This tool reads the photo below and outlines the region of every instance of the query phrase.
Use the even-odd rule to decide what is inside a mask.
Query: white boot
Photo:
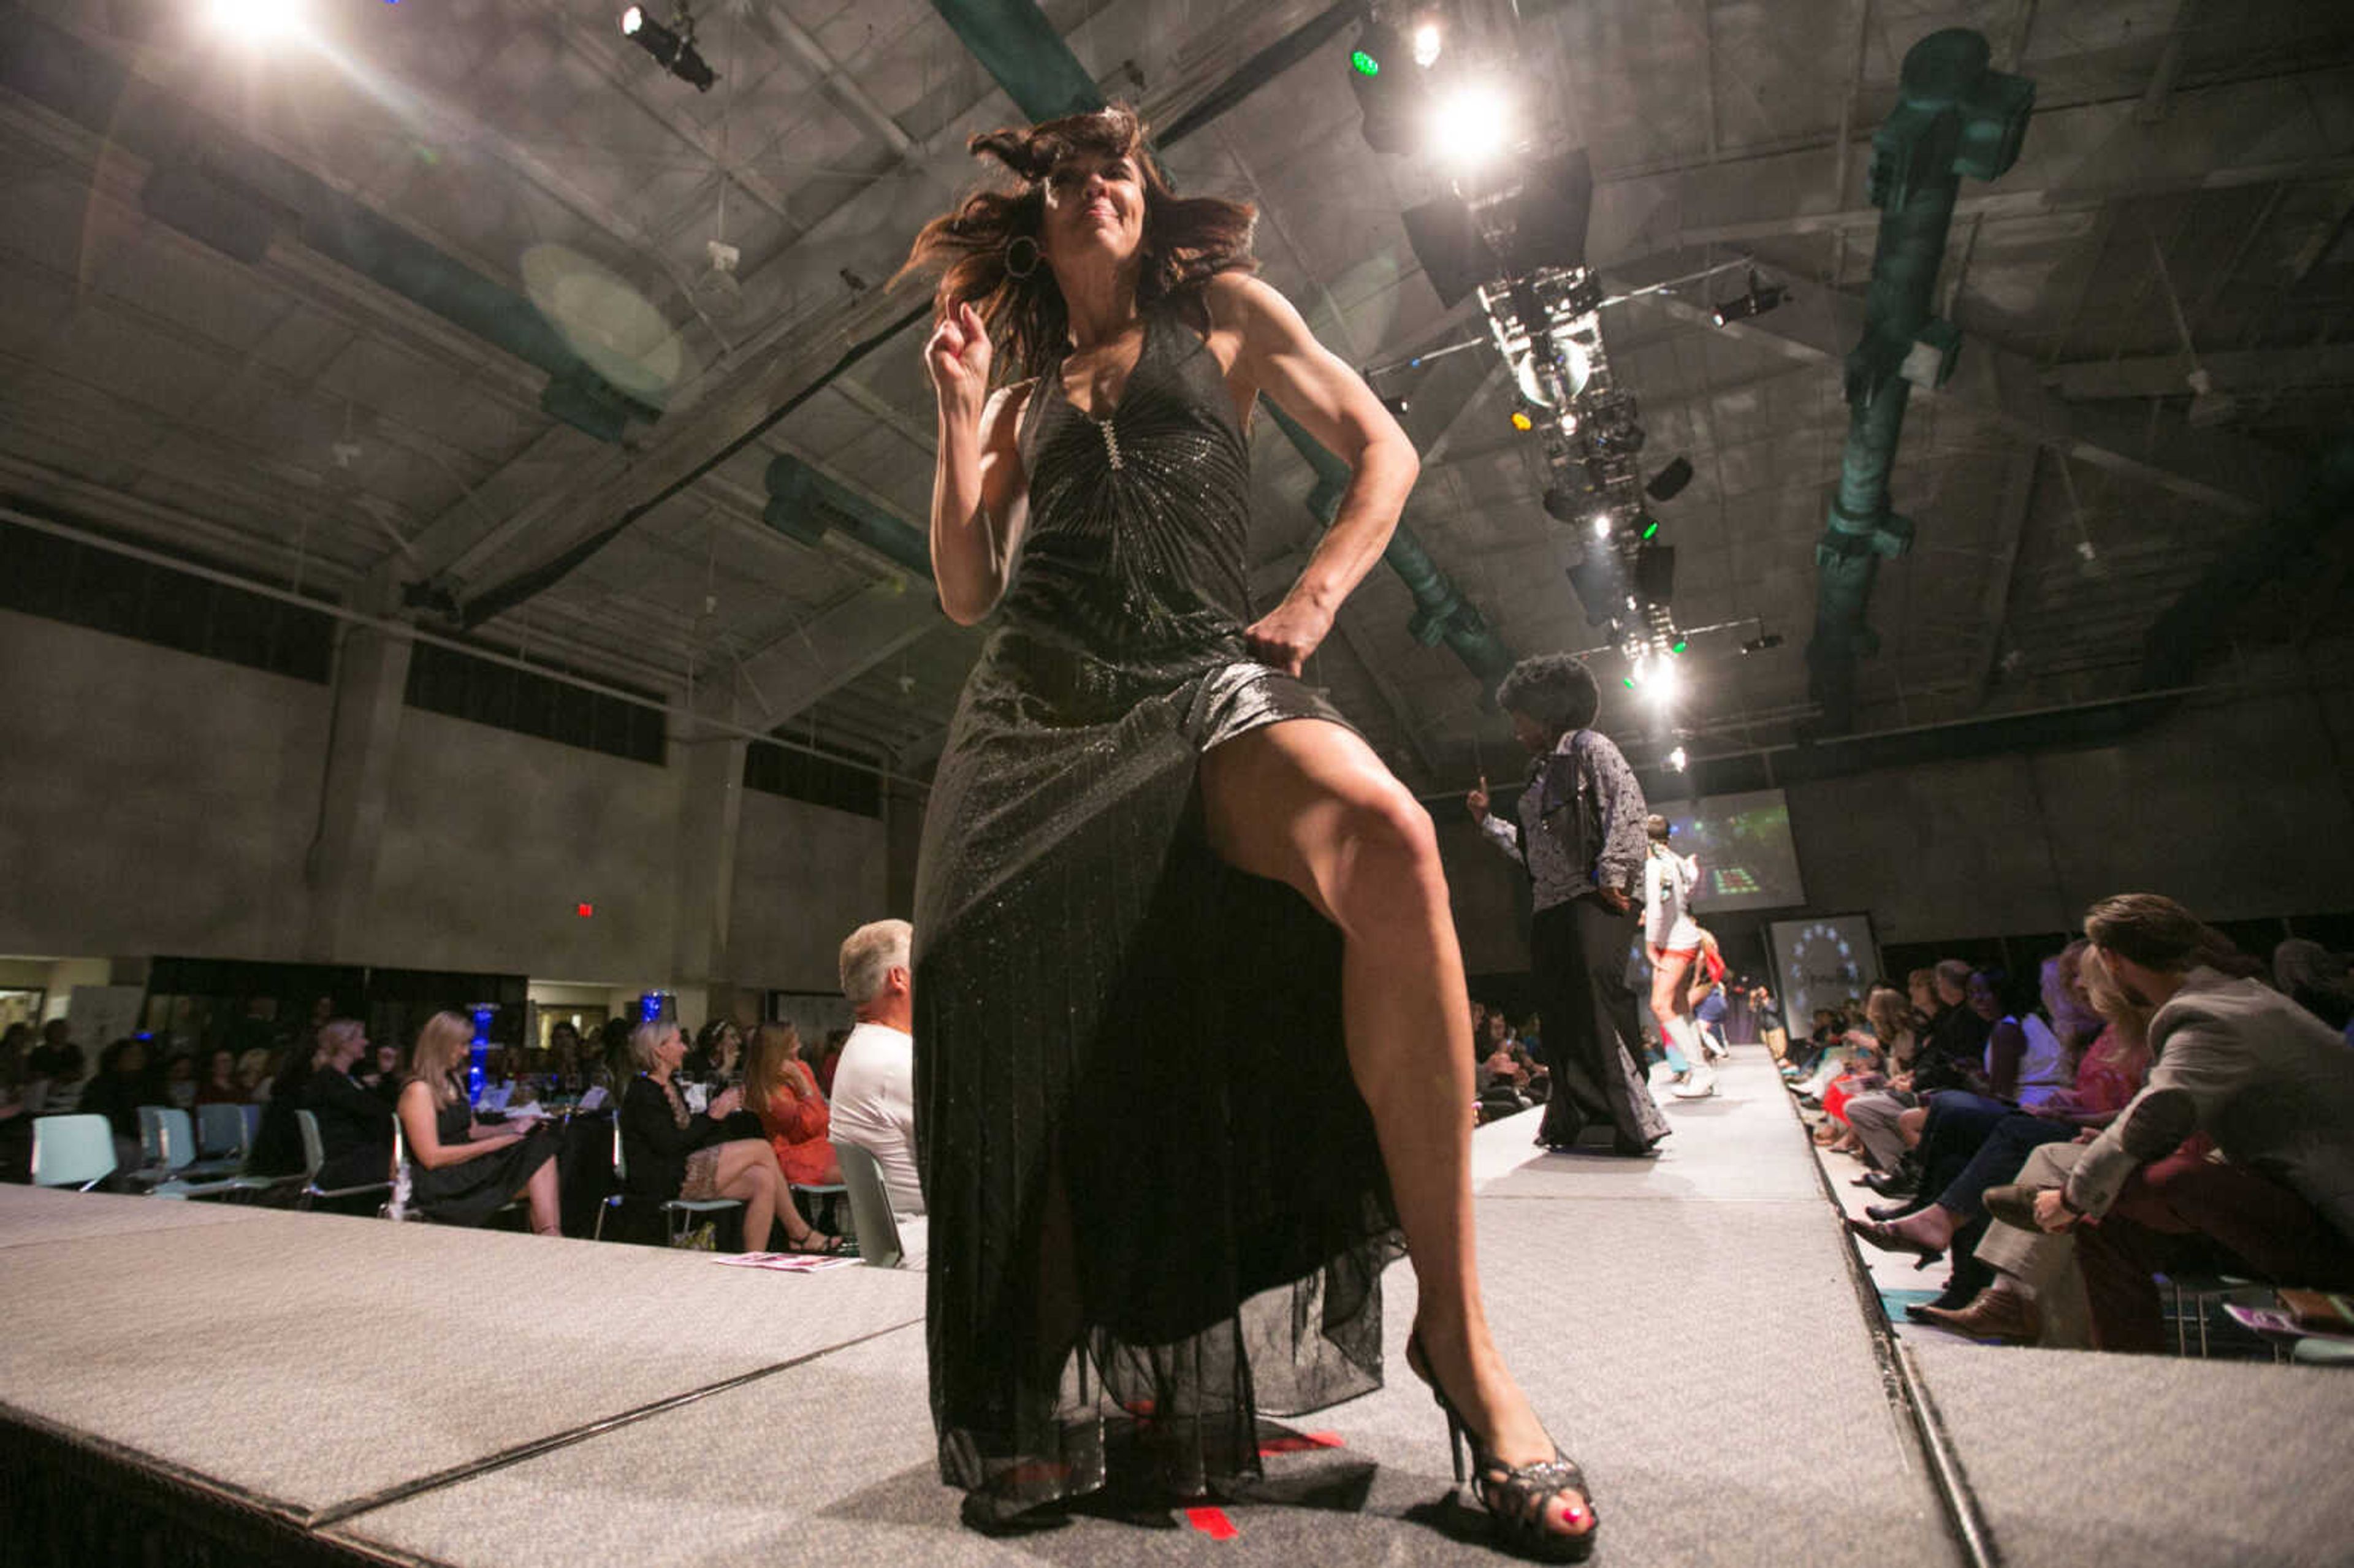
[[[1675,1098],[1694,1099],[1706,1097],[1716,1093],[1716,1075],[1703,1046],[1700,1032],[1692,1019],[1679,1016],[1673,1022],[1678,1048],[1691,1066],[1686,1080],[1672,1090]]]

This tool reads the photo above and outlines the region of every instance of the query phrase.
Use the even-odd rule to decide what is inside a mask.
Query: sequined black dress
[[[1246,645],[1248,449],[1214,356],[1172,307],[1148,310],[1144,347],[1118,407],[1100,421],[1076,411],[1051,372],[1031,392],[1020,431],[1032,514],[994,627],[963,694],[931,796],[917,865],[914,991],[918,1157],[930,1219],[928,1339],[942,1476],[991,1518],[1103,1485],[1108,1451],[1132,1440],[1181,1491],[1257,1471],[1255,1413],[1291,1414],[1365,1393],[1380,1383],[1380,1269],[1394,1254],[1394,1217],[1367,1111],[1350,1077],[1341,1033],[1340,936],[1288,887],[1229,869],[1206,846],[1195,782],[1202,753],[1264,724],[1338,714],[1294,679],[1252,661]]]

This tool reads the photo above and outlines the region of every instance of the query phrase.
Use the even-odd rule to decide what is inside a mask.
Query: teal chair
[[[152,1107],[156,1111],[157,1142],[154,1161],[171,1177],[180,1180],[209,1180],[236,1175],[242,1164],[241,1156],[206,1158],[196,1128],[189,1113],[175,1107]]]
[[[196,1111],[196,1132],[199,1160],[224,1162],[228,1170],[241,1171],[249,1157],[251,1138],[243,1107],[234,1104],[217,1103],[200,1105]]]
[[[30,1177],[36,1186],[70,1187],[86,1192],[115,1172],[117,1163],[111,1128],[107,1118],[98,1114],[63,1114],[40,1117],[35,1119]]]
[[[696,1200],[671,1199],[659,1205],[665,1221],[667,1245],[675,1245],[700,1216],[713,1215],[743,1206],[741,1199]],[[600,1205],[591,1237],[599,1241],[606,1218],[626,1202],[626,1165],[619,1116],[614,1123],[612,1162],[618,1190],[605,1198]],[[746,1238],[748,1248],[753,1245],[754,1238]]]
[[[869,1266],[896,1267],[904,1261],[905,1251],[881,1170],[872,1152],[861,1146],[837,1141],[832,1144],[840,1166],[860,1255]]]

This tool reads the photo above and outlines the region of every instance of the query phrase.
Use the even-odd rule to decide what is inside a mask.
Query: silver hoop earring
[[[1018,281],[1027,279],[1035,273],[1044,256],[1035,239],[1026,235],[1017,235],[1008,241],[1003,250],[1003,268],[1008,276]],[[1016,265],[1022,248],[1027,248],[1028,259],[1025,264]]]

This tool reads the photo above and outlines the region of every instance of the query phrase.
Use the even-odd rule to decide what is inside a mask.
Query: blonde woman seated
[[[630,1054],[638,1071],[622,1094],[619,1117],[628,1195],[659,1202],[733,1199],[745,1203],[744,1243],[746,1250],[765,1251],[785,1184],[769,1144],[758,1139],[727,1139],[721,1124],[744,1104],[742,1089],[728,1088],[712,1097],[705,1112],[690,1111],[677,1079],[687,1048],[675,1023],[648,1022],[638,1025],[629,1036]]]
[[[440,1012],[424,1024],[411,1054],[411,1068],[395,1104],[412,1169],[410,1206],[438,1223],[478,1226],[514,1197],[528,1198],[533,1232],[546,1235],[560,1234],[556,1135],[532,1118],[493,1123],[475,1121],[462,1078],[472,1043],[472,1023],[457,1012]]]
[[[837,1185],[842,1181],[840,1165],[829,1140],[831,1110],[809,1067],[800,1060],[801,1042],[793,1024],[768,1022],[754,1031],[745,1054],[744,1098],[764,1128],[778,1167],[787,1183],[811,1186]],[[832,1254],[841,1250],[841,1237],[817,1230],[801,1217],[792,1201],[780,1202],[777,1213],[787,1229],[791,1251]]]

